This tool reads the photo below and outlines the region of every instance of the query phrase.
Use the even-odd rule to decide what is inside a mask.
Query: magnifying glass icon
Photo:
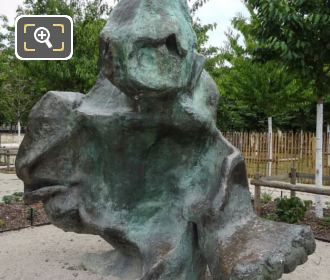
[[[50,37],[50,33],[48,29],[44,27],[40,27],[36,29],[34,33],[34,39],[39,43],[45,43],[49,49],[53,47],[49,39]]]

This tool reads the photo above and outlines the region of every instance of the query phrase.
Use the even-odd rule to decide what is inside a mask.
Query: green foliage
[[[72,17],[74,22],[74,53],[72,59],[65,61],[20,61],[15,58],[14,51],[14,27],[9,25],[6,17],[0,15],[0,23],[2,27],[0,31],[0,123],[15,123],[19,121],[26,123],[28,113],[41,96],[50,90],[75,91],[86,94],[95,83],[99,70],[98,64],[99,54],[99,34],[105,23],[111,9],[106,0],[25,0],[22,6],[18,8],[17,15],[30,14],[68,15]],[[198,48],[208,59],[206,65],[208,71],[212,72],[216,63],[215,55],[218,49],[206,46],[208,38],[207,32],[216,27],[212,25],[203,25],[195,18],[194,26],[198,39]],[[207,0],[193,0],[191,12],[192,16]]]
[[[192,2],[191,13],[193,14],[206,3],[210,0],[190,0],[188,1]]]
[[[329,227],[330,229],[330,217],[325,217],[319,220],[320,224],[324,226],[325,227]]]
[[[330,105],[330,96],[325,95],[328,91],[329,56],[327,39],[329,31],[328,18],[329,8],[323,9],[326,1],[317,0],[312,3],[308,1],[263,0],[257,1],[249,0],[245,1],[251,13],[251,22],[241,17],[234,18],[232,24],[241,35],[235,35],[229,31],[227,35],[227,46],[221,50],[208,44],[208,33],[217,27],[213,24],[203,25],[196,16],[196,11],[209,0],[191,0],[191,11],[193,26],[197,36],[197,50],[207,58],[205,68],[215,80],[222,95],[218,111],[218,125],[223,130],[264,130],[267,125],[267,117],[272,116],[274,128],[293,130],[314,130],[315,113],[313,94],[316,90],[325,97],[325,106]],[[25,0],[23,6],[19,8],[17,14],[66,14],[72,16],[74,21],[74,57],[68,61],[18,61],[14,55],[14,28],[9,26],[5,16],[0,17],[0,22],[5,32],[0,33],[0,123],[14,123],[19,120],[24,124],[31,108],[43,94],[50,90],[76,91],[86,93],[95,83],[99,70],[97,64],[99,55],[98,42],[99,33],[102,28],[111,9],[104,0]],[[330,121],[330,111],[325,109],[325,120]],[[299,75],[294,74],[290,69],[294,69]]]
[[[314,124],[308,121],[310,118],[310,105],[313,100],[313,95],[311,89],[303,83],[299,77],[290,72],[278,62],[272,61],[265,63],[261,63],[254,60],[252,51],[256,45],[250,34],[251,30],[250,25],[241,18],[235,18],[232,23],[242,35],[236,35],[232,32],[227,32],[227,42],[226,47],[221,50],[220,59],[222,62],[219,71],[219,78],[217,80],[222,96],[218,112],[218,123],[221,129],[226,131],[231,130],[264,130],[267,126],[267,117],[273,117],[273,124],[275,128],[296,130],[301,129],[308,129],[312,128]],[[244,42],[242,45],[242,38]]]
[[[6,225],[5,221],[1,219],[0,220],[0,228],[4,228]]]
[[[309,209],[312,207],[313,203],[313,201],[311,200],[304,200],[304,203],[308,210]]]
[[[4,195],[2,199],[5,204],[11,204],[13,201],[14,197],[11,195]]]
[[[266,204],[272,201],[272,195],[268,193],[264,192],[261,194],[261,202],[264,204]]]
[[[30,208],[26,210],[26,219],[30,221],[31,223],[32,226],[34,220],[37,216],[37,212],[34,208]]]
[[[214,79],[219,79],[219,68],[218,66],[221,60],[219,48],[212,46],[208,45],[209,37],[208,32],[216,29],[218,25],[214,24],[202,24],[199,18],[195,18],[195,12],[210,0],[197,0],[193,1],[191,0],[192,4],[191,12],[193,27],[197,37],[197,44],[196,48],[197,52],[205,56],[206,60],[204,68]]]
[[[300,198],[296,197],[289,198],[285,197],[283,198],[279,198],[275,199],[277,209],[276,210],[276,214],[278,218],[280,221],[292,224],[297,223],[304,218],[305,214],[308,209],[311,203],[302,201]]]
[[[272,213],[268,214],[267,213],[264,217],[265,219],[273,221],[278,221],[278,218],[276,214]]]
[[[17,10],[17,15],[26,14],[49,14],[54,15],[58,14],[69,15],[73,18],[74,24],[74,54],[71,60],[67,61],[20,61],[15,58],[14,51],[14,28],[8,25],[8,21],[4,16],[0,17],[3,33],[0,33],[0,123],[14,123],[18,121],[25,123],[29,112],[33,106],[42,95],[51,90],[75,91],[86,93],[95,83],[99,70],[97,65],[99,53],[98,44],[99,40],[98,36],[106,21],[105,19],[110,10],[105,0],[82,1],[74,0],[25,0],[22,7]]]
[[[249,25],[253,35],[258,44],[255,49],[255,56],[263,61],[267,61],[275,59],[280,61],[306,79],[312,86],[315,94],[323,97],[329,95],[330,91],[330,46],[329,42],[330,30],[330,6],[328,0],[301,0],[297,1],[275,0],[271,1],[267,0],[246,0],[247,7],[249,8],[251,15],[251,22]]]
[[[15,192],[14,194],[10,195],[5,195],[2,200],[6,204],[10,204],[14,202],[21,202],[23,199],[23,193],[21,192]]]
[[[95,82],[99,71],[97,64],[99,56],[98,41],[99,43],[99,34],[106,21],[105,17],[109,14],[109,8],[104,0],[83,1],[73,0],[25,0],[24,5],[18,12],[18,14],[35,14],[68,15],[72,17],[74,22],[73,41],[74,39],[74,53],[72,59],[65,61],[28,61],[24,63],[29,75],[33,77],[37,76],[39,80],[43,81],[46,90],[53,90],[76,91],[84,93],[88,92]]]

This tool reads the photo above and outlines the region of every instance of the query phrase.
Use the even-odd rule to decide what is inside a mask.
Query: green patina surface
[[[100,235],[118,250],[110,258],[107,273],[123,280],[137,279],[180,280],[205,280],[207,266],[213,279],[279,279],[283,272],[290,272],[298,265],[303,263],[316,246],[310,228],[275,223],[258,219],[252,209],[244,161],[240,153],[222,137],[215,124],[217,103],[219,94],[210,76],[203,70],[204,58],[195,52],[196,37],[192,29],[186,0],[121,0],[112,13],[101,35],[101,56],[102,70],[95,86],[86,96],[78,93],[48,92],[32,110],[29,118],[28,131],[20,148],[16,163],[18,176],[25,182],[25,200],[43,200],[47,214],[53,223],[64,230]]]

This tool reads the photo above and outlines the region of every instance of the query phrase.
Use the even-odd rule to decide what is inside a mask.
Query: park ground
[[[67,280],[117,280],[112,277],[102,276],[102,271],[105,271],[107,267],[106,262],[107,256],[112,250],[111,246],[98,236],[86,235],[80,235],[72,233],[66,233],[59,229],[51,225],[24,229],[19,231],[8,232],[0,234],[0,279],[7,280],[52,280],[56,279]],[[330,261],[330,244],[317,241],[317,248],[315,253],[309,257],[308,261],[303,266],[299,266],[293,273],[283,276],[281,280],[329,280],[330,270],[329,259]],[[93,264],[96,260],[99,264],[97,270]],[[101,270],[100,265],[105,267]]]
[[[23,183],[15,174],[11,174],[1,173],[0,171],[0,201],[2,200],[3,196],[13,194],[11,193],[18,192],[23,192],[23,187],[24,189]],[[290,196],[290,191],[281,190],[275,189],[266,188],[262,188],[262,192],[266,192],[272,195],[274,198],[282,196]],[[304,200],[313,200],[314,195],[309,194],[305,193],[297,193],[297,196]],[[324,208],[326,202],[330,202],[330,197],[324,196],[320,196],[322,197],[322,201]],[[252,194],[254,194],[254,190],[253,186],[250,186],[250,190]]]
[[[51,280],[55,279],[68,280],[116,280],[116,278],[102,275],[108,269],[106,260],[111,253],[112,247],[98,236],[86,235],[80,235],[72,233],[67,233],[51,225],[45,225],[43,226],[26,228],[18,231],[12,231],[0,233],[0,279],[7,280]],[[316,280],[329,280],[330,270],[330,243],[317,241],[317,246],[316,251],[303,266],[299,266],[293,273],[283,276],[281,280]],[[23,183],[13,174],[6,174],[0,173],[0,200],[5,195],[23,191]],[[276,191],[270,190],[273,196],[277,196],[281,195]],[[304,199],[311,199],[309,195],[300,197]],[[95,267],[95,261],[99,263]],[[253,188],[251,190],[253,194]]]

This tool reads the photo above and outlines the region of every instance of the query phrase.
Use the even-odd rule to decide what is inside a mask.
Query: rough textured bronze
[[[205,280],[207,266],[213,279],[278,279],[283,272],[291,272],[297,265],[302,264],[315,249],[314,237],[308,227],[289,225],[261,220],[254,213],[252,209],[244,160],[238,150],[224,139],[215,124],[218,96],[217,87],[208,74],[203,70],[204,58],[195,52],[196,37],[192,29],[186,0],[121,0],[112,13],[101,35],[101,62],[103,66],[98,81],[92,90],[85,96],[79,93],[48,92],[33,109],[29,117],[28,130],[19,151],[16,163],[17,174],[24,181],[26,197],[32,201],[40,199],[44,201],[46,211],[52,223],[65,230],[100,235],[115,247],[116,252],[108,256],[111,267],[108,273],[121,279],[160,280]]]

